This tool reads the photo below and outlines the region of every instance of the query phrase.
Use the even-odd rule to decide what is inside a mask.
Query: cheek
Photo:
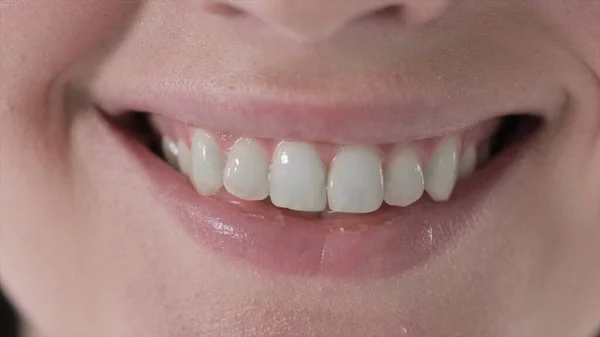
[[[562,39],[562,44],[568,45],[569,49],[574,50],[593,71],[598,76],[600,76],[600,42],[600,7],[600,3],[596,0],[524,0],[523,2],[531,8],[542,17],[548,18],[548,29],[552,29],[554,34]]]
[[[2,1],[0,5],[0,103],[0,161],[1,183],[0,196],[2,208],[0,227],[0,280],[25,314],[34,316],[33,321],[44,322],[51,327],[62,321],[57,315],[77,315],[75,298],[85,298],[84,285],[92,282],[82,281],[77,269],[84,264],[79,255],[86,247],[75,219],[70,197],[71,183],[68,176],[68,162],[65,158],[66,144],[57,140],[65,137],[67,126],[55,122],[63,119],[64,113],[49,104],[53,84],[66,66],[104,33],[133,4],[124,2],[92,1]],[[62,303],[66,309],[62,313],[51,307],[55,303]],[[69,297],[60,296],[66,286],[69,290]]]
[[[23,128],[3,116],[0,142],[2,182],[0,193],[0,202],[2,206],[0,233],[0,275],[3,286],[18,304],[25,315],[37,322],[60,322],[62,317],[57,316],[58,312],[52,308],[57,299],[54,294],[64,294],[64,275],[73,275],[81,263],[72,252],[81,250],[79,237],[70,211],[69,192],[69,183],[61,173],[63,164],[43,159],[50,152],[57,152],[55,147],[23,146],[18,144],[34,144],[22,133],[17,132]],[[63,297],[66,308],[72,304],[71,297]],[[71,289],[81,288],[82,283],[78,286],[71,284]],[[14,113],[27,114],[28,110]],[[42,156],[38,155],[39,151],[45,152]],[[81,294],[75,289],[74,295]]]
[[[8,129],[2,135],[3,147],[18,148],[22,151],[38,151],[39,155],[52,155],[51,147],[55,145],[56,141],[66,134],[67,125],[60,125],[60,121],[64,119],[64,112],[59,109],[51,110],[51,97],[61,74],[67,66],[101,37],[127,9],[125,5],[115,2],[80,1],[72,2],[19,1],[9,3],[0,8],[0,21],[2,25],[0,32],[0,103],[0,114],[3,130]],[[11,153],[3,151],[2,158]]]
[[[2,76],[2,102],[13,105],[13,111],[28,111],[32,114],[47,114],[43,106],[23,105],[36,99],[38,103],[44,102],[50,85],[64,68],[93,43],[97,41],[123,14],[132,9],[135,3],[107,1],[47,2],[16,1],[0,6],[0,21],[2,25],[0,32],[0,68]],[[9,112],[2,110],[3,116]]]

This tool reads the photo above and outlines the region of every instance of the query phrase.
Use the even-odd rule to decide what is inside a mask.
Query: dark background
[[[17,337],[17,329],[16,316],[14,311],[8,303],[0,290],[0,337]]]

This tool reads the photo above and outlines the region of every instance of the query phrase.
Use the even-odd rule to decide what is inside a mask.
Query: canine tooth
[[[338,153],[331,165],[328,180],[327,190],[329,206],[332,211],[352,213],[368,213],[377,210],[381,205],[383,201],[383,176],[380,158],[374,150],[368,147],[360,146],[345,146]]]
[[[458,172],[458,177],[461,178],[465,177],[473,172],[476,166],[477,162],[477,154],[475,145],[469,146],[460,159],[460,162]]]
[[[409,147],[405,147],[394,155],[390,162],[385,166],[384,173],[384,199],[387,204],[395,206],[407,206],[418,200],[422,195],[424,191],[424,179],[419,156],[413,148]]]
[[[196,189],[200,194],[207,195],[215,194],[223,185],[223,176],[224,160],[217,143],[209,134],[202,130],[196,129],[193,134],[191,148],[191,170],[190,177]]]
[[[177,144],[178,152],[178,166],[180,171],[184,174],[189,176],[191,172],[191,156],[190,151],[187,145],[184,141],[180,139]]]
[[[237,141],[231,149],[228,156],[223,175],[223,184],[229,193],[241,199],[248,200],[264,200],[269,194],[269,164],[263,152],[257,142],[250,139],[245,138]]]
[[[300,211],[317,212],[325,209],[327,200],[326,189],[326,168],[311,144],[302,142],[283,141],[276,148],[272,161],[270,171],[270,195],[271,201],[275,206]]]
[[[425,168],[424,175],[425,185],[425,189],[433,200],[438,201],[444,201],[449,199],[455,184],[457,176],[458,164],[458,156],[459,140],[455,137],[450,137],[443,140],[436,150],[433,156]]]
[[[169,137],[163,136],[161,140],[161,145],[163,154],[168,164],[174,168],[178,170],[178,156],[179,152],[178,147]]]

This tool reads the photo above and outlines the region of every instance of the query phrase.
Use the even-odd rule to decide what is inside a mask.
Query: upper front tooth
[[[382,174],[381,161],[377,153],[372,148],[361,146],[345,146],[340,151],[332,162],[328,179],[328,196],[329,206],[332,211],[352,213],[368,213],[376,210],[381,206],[383,199],[383,178]]]
[[[174,168],[178,169],[178,147],[168,136],[163,136],[161,140],[161,145],[163,154],[167,162]]]
[[[190,176],[195,187],[200,194],[209,195],[215,194],[223,185],[223,176],[224,160],[217,143],[210,135],[202,130],[198,129],[193,133],[191,148],[191,157],[192,167]]]
[[[384,199],[387,204],[397,206],[408,206],[420,198],[424,191],[424,179],[419,156],[412,147],[406,147],[399,151],[386,166],[384,171],[385,189]]]
[[[463,154],[460,160],[459,166],[458,173],[459,178],[463,178],[473,172],[476,166],[477,162],[477,155],[475,146],[471,144]]]
[[[181,139],[180,139],[177,144],[178,152],[178,165],[179,169],[183,174],[188,175],[191,173],[191,162],[190,151],[186,143]]]
[[[269,165],[262,150],[256,141],[249,139],[240,139],[234,145],[230,151],[224,171],[223,182],[225,187],[230,194],[245,200],[263,200],[269,195]]]
[[[300,211],[313,211],[315,212],[324,210],[326,206],[326,168],[311,144],[300,142],[283,141],[277,147],[274,154],[270,172],[270,193],[271,201],[275,206]]]
[[[424,176],[425,184],[425,189],[434,201],[440,201],[448,200],[451,194],[455,184],[457,176],[458,162],[458,156],[459,140],[455,136],[444,139],[425,168]]]

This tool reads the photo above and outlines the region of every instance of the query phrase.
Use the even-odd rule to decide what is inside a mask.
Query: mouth
[[[105,109],[106,105],[97,104],[106,124],[127,150],[140,162],[155,192],[156,200],[173,214],[184,229],[201,245],[212,249],[233,262],[276,273],[349,279],[388,278],[410,270],[449,251],[475,228],[471,225],[484,209],[484,203],[493,196],[494,190],[520,161],[534,138],[544,127],[545,118],[535,112],[509,113],[494,116],[465,126],[429,131],[427,135],[404,133],[393,143],[366,143],[363,138],[343,143],[302,140],[302,135],[291,132],[289,137],[279,139],[259,137],[246,133],[237,134],[215,130],[158,112],[127,109]]]

